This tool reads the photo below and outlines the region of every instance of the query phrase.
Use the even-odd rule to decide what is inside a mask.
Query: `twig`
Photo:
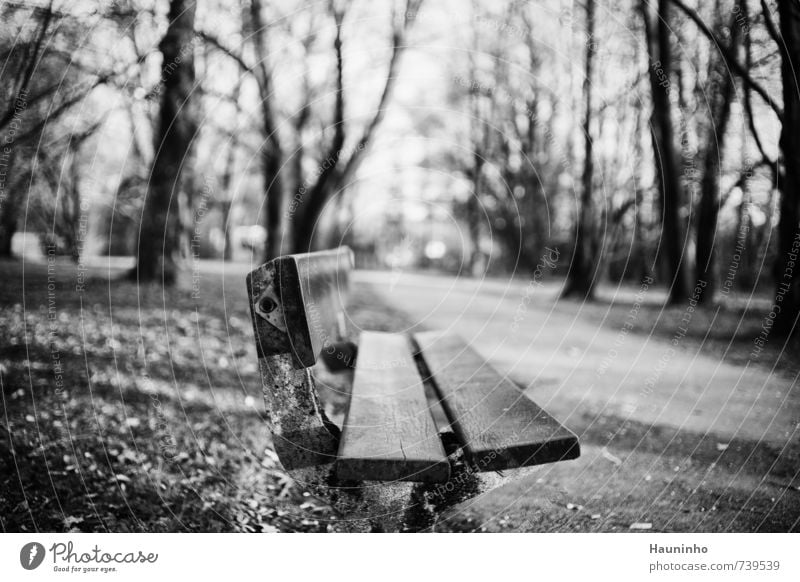
[[[671,0],[679,8],[696,24],[699,29],[718,49],[730,68],[734,70],[746,84],[754,91],[770,106],[781,121],[783,120],[783,112],[781,108],[763,87],[756,81],[752,78],[746,69],[734,56],[728,48],[724,46],[712,31],[708,27],[696,11],[690,8],[680,0]]]

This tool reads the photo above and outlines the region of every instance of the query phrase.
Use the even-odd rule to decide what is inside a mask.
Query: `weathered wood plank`
[[[445,332],[422,332],[414,336],[454,431],[465,447],[467,455],[477,470],[486,471],[507,469],[577,458],[580,453],[577,437],[523,394],[512,382],[499,373],[459,337]]]
[[[444,482],[448,479],[450,467],[429,409],[423,386],[406,337],[402,335],[373,332],[362,332],[350,404],[342,432],[337,463],[337,474],[341,479],[392,481]]]
[[[280,317],[291,341],[292,355],[299,367],[311,367],[323,349],[332,349],[332,344],[340,339],[340,332],[344,322],[344,307],[349,286],[349,274],[353,266],[352,251],[346,246],[334,250],[305,254],[284,256],[275,260],[279,284],[279,295],[282,312]]]

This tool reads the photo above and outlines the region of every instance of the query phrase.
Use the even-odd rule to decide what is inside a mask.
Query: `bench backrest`
[[[340,247],[335,250],[283,256],[269,262],[250,273],[247,278],[251,306],[260,356],[290,353],[296,366],[306,368],[312,366],[321,352],[335,342],[341,339],[345,331],[345,309],[349,287],[350,273],[353,267],[353,252],[347,247]]]

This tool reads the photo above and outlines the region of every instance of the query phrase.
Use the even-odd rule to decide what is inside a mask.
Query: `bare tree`
[[[776,178],[781,192],[778,243],[778,258],[774,265],[774,279],[781,308],[775,323],[776,330],[788,335],[797,335],[797,320],[800,315],[800,275],[797,268],[792,268],[793,255],[798,249],[800,230],[800,131],[800,86],[798,82],[797,71],[800,64],[800,7],[795,0],[778,0],[779,25],[775,23],[766,1],[762,0],[761,5],[766,31],[776,44],[781,58],[781,71],[783,108],[775,99],[768,90],[753,77],[750,70],[751,60],[749,40],[745,42],[746,60],[743,65],[733,53],[706,24],[696,11],[690,8],[681,0],[670,0],[697,25],[698,30],[719,48],[727,66],[740,78],[745,88],[745,104],[753,136],[766,164],[771,164],[759,137],[749,97],[750,92],[757,94],[773,111],[782,124],[779,148],[780,156]]]
[[[577,215],[575,234],[575,247],[563,292],[563,296],[577,296],[586,300],[593,299],[598,260],[597,238],[595,221],[596,214],[592,197],[593,191],[593,141],[591,131],[593,114],[592,105],[592,84],[594,60],[597,49],[595,35],[595,0],[586,0],[586,24],[585,67],[583,85],[584,111],[583,129],[584,137],[584,154],[581,197]]]
[[[682,252],[683,248],[684,234],[680,219],[680,210],[682,197],[669,93],[671,85],[672,57],[671,53],[669,0],[658,0],[657,21],[654,27],[648,0],[641,0],[640,8],[643,18],[646,42],[649,58],[648,72],[650,81],[653,107],[651,125],[652,140],[660,195],[660,206],[662,222],[662,232],[657,259],[662,259],[670,285],[669,296],[670,303],[677,303],[685,299],[686,289]]]
[[[375,112],[348,155],[342,155],[348,131],[348,123],[345,119],[344,60],[342,30],[350,4],[349,0],[328,2],[328,13],[336,27],[332,47],[335,60],[334,102],[331,114],[325,124],[332,129],[332,136],[322,148],[315,165],[319,170],[308,180],[302,179],[302,158],[307,153],[302,147],[302,132],[313,112],[310,103],[312,97],[306,74],[304,84],[306,102],[301,105],[286,128],[295,132],[296,150],[288,164],[278,128],[280,112],[275,103],[273,75],[268,50],[268,33],[271,27],[266,23],[261,0],[251,0],[249,14],[243,15],[256,62],[252,63],[242,54],[208,32],[199,33],[205,40],[235,61],[244,73],[252,76],[258,85],[263,134],[262,161],[266,194],[265,219],[267,234],[265,258],[271,258],[285,252],[300,252],[311,247],[315,226],[328,200],[353,177],[364,157],[385,114],[396,78],[400,57],[405,48],[405,40],[423,0],[406,0],[402,19],[398,20],[392,12],[392,49],[386,79]],[[309,32],[301,42],[307,57],[311,42],[317,38]],[[291,199],[285,212],[284,208],[287,195]],[[286,216],[292,217],[289,225],[283,223]],[[285,245],[286,235],[290,244]]]
[[[155,155],[143,209],[135,268],[131,274],[140,281],[162,280],[166,284],[173,284],[177,275],[181,230],[178,197],[186,162],[196,131],[191,99],[195,80],[193,47],[196,0],[170,0],[168,27],[159,47],[163,55],[162,72],[163,87],[155,137]]]
[[[331,124],[334,134],[323,154],[319,166],[320,170],[313,184],[306,191],[296,193],[299,197],[298,204],[292,210],[292,247],[295,252],[302,252],[311,248],[313,234],[320,216],[328,200],[352,179],[363,161],[372,140],[385,115],[398,72],[400,58],[406,47],[406,39],[424,0],[405,0],[402,18],[398,19],[393,9],[392,16],[392,47],[386,77],[374,115],[366,125],[359,138],[346,159],[342,160],[342,149],[346,136],[344,109],[345,99],[343,81],[343,60],[341,30],[344,21],[346,5],[338,7],[331,1],[331,11],[337,27],[334,43],[336,58],[336,94]]]
[[[787,335],[798,336],[797,325],[800,314],[800,269],[798,261],[800,254],[800,83],[798,73],[800,69],[800,4],[795,0],[778,0],[780,26],[780,48],[782,59],[781,71],[783,84],[783,117],[780,144],[783,172],[782,195],[780,204],[779,241],[779,256],[775,266],[776,296],[782,298],[781,310],[776,321],[777,330]]]
[[[236,157],[240,139],[237,131],[233,131],[229,138],[227,156],[221,179],[221,188],[222,194],[219,203],[222,219],[221,219],[224,237],[223,259],[228,260],[233,259],[233,248],[231,238],[231,230],[230,217],[234,198],[233,187],[233,181],[235,173]],[[238,120],[241,111],[240,100],[241,82],[237,82],[232,96],[235,109],[234,119]],[[234,127],[238,126],[237,122]]]
[[[284,157],[280,137],[278,132],[276,114],[274,103],[274,90],[268,52],[268,29],[263,19],[263,9],[261,0],[251,0],[249,17],[250,27],[249,31],[256,54],[256,62],[252,70],[259,88],[259,92],[264,142],[261,151],[265,193],[264,220],[267,236],[265,246],[264,259],[268,260],[281,254],[281,240],[283,236],[282,220],[284,196],[283,177],[281,170]]]
[[[695,275],[696,282],[703,283],[696,286],[699,303],[712,302],[716,285],[715,254],[715,242],[719,235],[717,231],[721,198],[719,194],[724,146],[735,88],[734,80],[719,52],[714,51],[709,72],[709,85],[706,92],[709,96],[709,115],[704,142],[703,164],[700,191],[699,211],[696,224]],[[736,25],[734,12],[734,22],[730,22],[731,38],[728,49],[731,54],[735,54],[741,28]],[[718,16],[717,28],[722,29],[721,17]],[[717,2],[717,14],[721,13],[719,2]]]
[[[55,48],[54,38],[62,39],[67,46],[74,45],[81,23],[71,16],[53,9],[52,3],[45,6],[27,6],[15,3],[6,3],[0,9],[0,16],[8,25],[0,29],[0,53],[2,57],[2,73],[4,82],[0,89],[0,134],[3,138],[3,146],[0,150],[0,256],[10,257],[12,240],[17,230],[19,210],[23,207],[36,170],[33,161],[37,143],[47,129],[55,127],[61,117],[89,95],[93,89],[109,79],[110,73],[95,70],[89,74],[74,54]],[[31,37],[9,23],[21,21],[12,17],[20,11],[36,25]]]

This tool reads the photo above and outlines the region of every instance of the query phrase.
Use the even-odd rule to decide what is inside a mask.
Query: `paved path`
[[[680,340],[674,350],[669,339],[651,337],[640,332],[626,334],[619,323],[614,328],[582,316],[580,303],[557,302],[558,288],[552,285],[532,286],[527,282],[504,282],[403,273],[357,271],[355,281],[371,285],[390,304],[406,312],[420,327],[450,329],[473,341],[473,346],[499,368],[527,389],[527,393],[569,425],[571,416],[584,414],[611,415],[648,424],[665,425],[700,434],[712,433],[722,441],[735,438],[766,442],[779,447],[800,435],[800,385],[761,366],[735,366],[681,345]],[[635,293],[627,299],[632,306]]]

